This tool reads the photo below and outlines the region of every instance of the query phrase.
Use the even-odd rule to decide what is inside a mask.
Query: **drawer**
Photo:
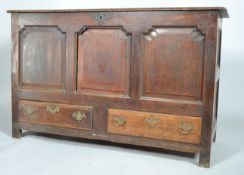
[[[199,117],[173,115],[154,113],[134,111],[127,110],[109,109],[108,112],[108,124],[107,129],[108,133],[119,134],[133,136],[143,137],[147,138],[167,140],[171,141],[184,142],[190,143],[199,144],[201,139],[201,135],[202,119]]]
[[[92,107],[90,106],[69,105],[65,104],[60,104],[52,103],[40,102],[28,101],[21,100],[19,103],[18,107],[19,113],[18,120],[22,122],[26,122],[30,123],[41,124],[56,126],[61,127],[78,129],[91,130],[92,128],[92,120],[93,116],[92,111]]]

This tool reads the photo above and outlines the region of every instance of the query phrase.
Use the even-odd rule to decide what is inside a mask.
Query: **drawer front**
[[[49,103],[43,102],[25,101],[21,100],[23,101],[19,101],[19,113],[18,120],[22,122],[25,122],[39,124],[51,125],[61,127],[78,129],[91,130],[92,128],[92,120],[93,116],[92,111],[92,107],[88,106],[70,105],[63,104]]]
[[[190,143],[199,144],[201,139],[201,135],[202,119],[198,117],[187,116],[173,115],[154,113],[134,111],[113,109],[108,109],[108,125],[107,129],[108,133],[120,134],[125,135],[142,137],[165,140]]]

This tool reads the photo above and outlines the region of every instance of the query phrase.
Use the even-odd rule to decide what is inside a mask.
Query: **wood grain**
[[[114,95],[118,94],[122,95],[127,96],[129,92],[130,80],[130,50],[131,40],[129,36],[120,28],[93,28],[86,28],[78,37],[78,64],[77,91],[80,93],[100,95],[104,95],[109,94]]]
[[[204,35],[195,28],[183,27],[179,28],[177,27],[173,28],[167,27],[157,27],[152,29],[147,33],[146,33],[143,41],[144,43],[144,56],[143,75],[142,96],[162,98],[178,98],[196,100],[202,100],[202,94],[203,73],[204,67]]]
[[[124,110],[114,109],[109,109],[108,114],[108,127],[107,129],[109,133],[129,135],[132,136],[146,137],[149,138],[167,140],[182,142],[190,143],[199,144],[201,139],[201,131],[202,119],[198,117],[186,116],[171,115],[167,114],[152,113],[135,111]],[[188,123],[193,125],[193,131],[189,134],[183,134],[179,127],[180,123]],[[124,118],[126,121],[125,125],[120,126],[115,122],[118,117]],[[147,119],[156,119],[159,121],[152,127],[149,123],[148,125]]]
[[[64,88],[65,86],[65,71],[65,34],[56,27],[50,26],[52,27],[46,26],[47,27],[25,26],[20,32],[20,40],[21,44],[20,51],[20,73],[19,84],[22,86],[34,88]]]
[[[170,7],[172,8],[130,8],[122,9],[124,8],[110,9],[64,9],[46,10],[9,10],[6,12],[11,13],[69,13],[88,12],[127,12],[131,12],[150,11],[192,11],[190,12],[199,11],[218,11],[222,18],[228,18],[229,16],[226,8],[222,7],[180,7],[176,8]]]
[[[19,121],[22,122],[41,124],[45,125],[56,126],[66,128],[82,129],[87,130],[91,130],[92,128],[92,122],[93,116],[92,111],[92,107],[88,106],[69,105],[65,104],[52,103],[40,102],[28,101],[20,100],[19,103]],[[85,119],[81,121],[77,121],[72,118],[72,114],[75,112],[80,112],[78,111],[84,112],[86,116],[86,118]],[[58,112],[54,114],[50,113],[47,109],[47,105],[51,106],[55,106],[59,108]],[[32,114],[27,114],[25,110],[27,109],[30,108],[33,110]]]

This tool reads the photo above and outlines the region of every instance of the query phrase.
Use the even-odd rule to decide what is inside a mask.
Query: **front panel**
[[[77,69],[77,91],[82,94],[88,94],[97,96],[105,96],[109,95],[116,96],[129,96],[130,79],[130,65],[131,43],[131,35],[126,33],[126,31],[121,27],[101,27],[87,27],[82,30],[78,35],[78,43],[77,52],[78,56]]]
[[[141,84],[141,97],[151,97],[151,100],[156,99],[173,99],[196,100],[202,100],[203,73],[204,67],[204,35],[195,28],[185,27],[166,27],[162,26],[153,28],[143,35],[143,41],[144,50],[143,63]]]
[[[36,26],[28,25],[23,27],[19,34],[20,39],[19,68],[19,85],[23,88],[29,88],[27,87],[36,88],[42,88],[46,89],[48,88],[61,89],[65,89],[65,43],[66,37],[65,33],[60,30],[57,26]]]

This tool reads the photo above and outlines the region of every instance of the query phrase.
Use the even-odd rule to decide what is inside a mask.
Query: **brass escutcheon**
[[[32,107],[28,106],[27,105],[24,109],[25,114],[30,115],[32,115],[34,111],[34,109]]]
[[[46,109],[49,113],[54,114],[60,111],[60,110],[59,106],[53,105],[48,105],[47,104]]]
[[[127,121],[127,119],[123,117],[117,117],[115,118],[114,119],[114,120],[118,126],[125,126],[125,125]]]
[[[152,128],[160,122],[160,120],[156,118],[147,118],[146,117],[145,122],[149,124],[151,128]]]
[[[73,119],[79,122],[81,122],[81,121],[86,119],[87,117],[85,113],[80,111],[76,111],[78,112],[73,112],[72,117]]]
[[[181,133],[183,134],[187,134],[186,135],[191,133],[193,129],[193,125],[190,123],[182,122],[178,125],[178,129],[179,128]]]

